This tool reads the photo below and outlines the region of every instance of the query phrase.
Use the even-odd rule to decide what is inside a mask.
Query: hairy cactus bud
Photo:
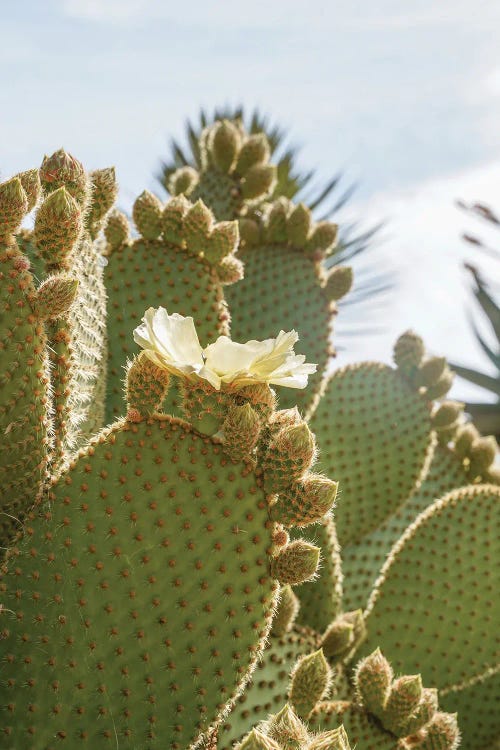
[[[81,207],[85,207],[88,196],[88,179],[82,164],[76,159],[61,148],[50,156],[45,156],[40,169],[40,179],[43,187],[46,192],[52,192],[64,186],[69,194],[79,203]]]
[[[330,300],[337,301],[346,295],[352,287],[353,281],[353,271],[351,267],[347,266],[338,266],[333,268],[332,268],[328,275],[325,286],[326,297]]]
[[[441,712],[437,712],[431,721],[426,727],[424,733],[424,739],[415,746],[416,750],[455,750],[459,747],[460,741],[460,733],[457,720],[457,715]]]
[[[250,404],[247,403],[240,406],[235,406],[231,408],[224,421],[222,427],[225,451],[234,463],[249,455],[257,443],[259,437],[261,425],[259,417]]]
[[[300,607],[300,602],[288,584],[281,589],[277,606],[273,619],[272,626],[272,634],[276,636],[283,636],[290,630],[297,615]]]
[[[240,150],[235,169],[236,173],[243,176],[247,173],[250,168],[256,165],[261,165],[268,161],[270,154],[269,142],[264,133],[260,133],[249,136],[242,146]]]
[[[208,239],[212,232],[213,225],[214,221],[212,213],[200,198],[188,211],[184,219],[184,236],[188,250],[195,254],[205,251],[208,245]]]
[[[257,221],[246,218],[242,218],[238,220],[240,237],[242,244],[246,247],[257,246],[261,238],[261,229]]]
[[[253,200],[257,198],[262,198],[271,192],[275,184],[276,178],[276,167],[273,165],[257,165],[251,167],[247,172],[242,182],[242,194],[244,199],[249,200]]]
[[[118,191],[118,185],[116,180],[115,169],[112,167],[93,171],[90,175],[92,189],[90,207],[86,219],[86,223],[93,237],[96,237],[100,230],[105,217],[112,207],[117,197]]]
[[[287,218],[289,210],[289,202],[283,198],[279,198],[272,206],[267,217],[266,229],[265,231],[267,240],[272,243],[281,243],[287,241]]]
[[[271,506],[270,513],[272,518],[286,527],[303,527],[320,520],[334,505],[338,487],[337,483],[323,476],[310,474],[306,476],[303,480],[297,481],[281,492],[275,504]]]
[[[133,207],[133,216],[134,222],[139,232],[145,239],[152,240],[157,239],[162,230],[162,216],[163,208],[162,204],[158,198],[145,189],[135,201]]]
[[[338,233],[338,226],[331,222],[323,221],[316,224],[308,243],[308,251],[314,254],[319,251],[322,256],[330,254],[336,245]]]
[[[437,689],[431,688],[423,688],[421,698],[418,706],[416,710],[406,723],[404,727],[404,731],[405,735],[413,735],[427,724],[432,719],[438,708],[438,693]]]
[[[20,179],[16,177],[0,185],[0,240],[13,234],[19,227],[24,217],[28,210],[28,199],[24,190]]]
[[[272,493],[279,492],[289,487],[295,479],[300,479],[313,462],[316,450],[314,436],[305,422],[301,422],[281,429],[270,442],[263,461],[264,475],[267,490]]]
[[[448,392],[453,384],[454,374],[449,368],[445,368],[443,373],[437,382],[427,388],[426,394],[428,399],[432,400],[444,397]]]
[[[118,249],[129,240],[129,225],[127,217],[121,212],[115,209],[109,216],[104,231],[105,237],[107,241],[107,254]]]
[[[470,472],[473,477],[483,474],[490,466],[494,462],[498,449],[496,440],[494,436],[478,437],[471,444],[469,453],[470,465]]]
[[[408,721],[417,708],[422,696],[423,687],[420,675],[407,675],[399,678],[393,682],[385,708],[382,716],[380,717],[384,726],[390,731],[397,736],[404,736],[406,733],[404,729]]]
[[[308,738],[307,728],[305,726],[296,715],[288,703],[278,714],[271,716],[266,725],[267,735],[286,748],[293,747],[299,748],[304,746]]]
[[[292,672],[289,700],[297,716],[304,719],[308,717],[317,702],[327,697],[331,682],[332,672],[321,649],[311,654],[303,656],[296,664]]]
[[[168,390],[170,378],[169,373],[151,360],[146,352],[142,351],[132,362],[128,368],[126,385],[128,410],[129,414],[144,416],[149,416],[158,410],[163,402]]]
[[[26,194],[28,203],[27,210],[29,212],[34,208],[41,194],[41,186],[39,170],[37,169],[32,169],[17,174],[16,177],[19,179]]]
[[[280,746],[271,738],[263,734],[255,728],[235,747],[235,750],[281,750]]]
[[[182,194],[188,196],[191,194],[198,183],[199,179],[198,171],[189,166],[178,168],[170,177],[168,183],[168,191],[173,196],[178,196]]]
[[[240,148],[241,140],[241,134],[237,126],[228,120],[224,120],[216,123],[211,132],[211,151],[213,162],[222,172],[229,173],[234,165]]]
[[[465,405],[462,403],[454,401],[444,401],[434,413],[432,419],[432,424],[435,429],[446,428],[453,424],[458,418],[463,411]]]
[[[456,437],[454,449],[456,454],[459,458],[464,458],[469,456],[470,450],[473,442],[480,437],[479,433],[473,424],[467,424],[460,428]]]
[[[320,552],[319,548],[301,539],[292,542],[283,548],[271,561],[271,575],[283,584],[297,585],[313,578],[316,572],[319,561]]]
[[[393,671],[388,661],[382,654],[378,647],[372,654],[360,661],[356,669],[355,676],[355,684],[359,699],[363,706],[370,712],[377,716],[383,711],[389,694],[393,678]]]
[[[244,278],[244,264],[237,258],[233,256],[228,256],[221,261],[217,266],[217,272],[220,283],[224,285],[230,285]]]
[[[61,276],[48,277],[37,290],[34,302],[34,306],[38,315],[41,319],[50,320],[56,319],[67,314],[76,296],[78,285],[78,280],[69,276]]]
[[[321,642],[324,652],[328,658],[339,660],[346,659],[359,645],[366,636],[366,629],[362,610],[355,610],[355,611],[344,613],[337,617],[326,630]]]
[[[224,221],[216,224],[211,233],[204,252],[208,261],[216,265],[227,256],[235,252],[239,243],[239,229],[237,221]]]
[[[39,207],[36,217],[34,229],[34,237],[39,251],[49,268],[67,268],[69,261],[69,257],[81,233],[83,220],[81,208],[64,186],[49,194]]]
[[[302,202],[296,206],[288,217],[286,230],[289,243],[301,249],[306,245],[311,229],[312,223],[312,217],[311,212]]]
[[[398,338],[394,347],[394,361],[403,374],[407,376],[412,376],[421,363],[425,350],[423,340],[417,334],[412,331],[407,331]]]
[[[184,239],[183,231],[184,221],[186,215],[191,206],[189,202],[182,194],[171,199],[166,205],[163,211],[162,218],[162,226],[163,236],[166,241],[178,247],[182,246]]]
[[[426,359],[420,365],[419,370],[416,376],[415,382],[417,386],[421,386],[428,387],[437,382],[444,372],[447,365],[446,358],[434,356]]]
[[[305,750],[350,750],[349,740],[346,732],[343,726],[336,729],[323,732],[312,738]]]

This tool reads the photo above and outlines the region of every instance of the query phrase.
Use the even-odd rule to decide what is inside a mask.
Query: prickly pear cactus
[[[242,347],[226,339],[214,344],[196,375],[193,354],[197,341],[194,325],[176,315],[165,322],[161,315],[159,323],[146,316],[136,336],[146,351],[128,368],[128,415],[98,435],[52,483],[47,500],[30,517],[23,539],[9,551],[2,588],[5,655],[1,689],[8,706],[2,747],[47,748],[65,738],[75,746],[107,747],[113,738],[122,747],[188,747],[219,720],[249,678],[267,638],[279,584],[296,584],[314,575],[320,550],[298,539],[290,543],[274,507],[306,479],[313,457],[305,444],[313,440],[306,425],[282,426],[269,385],[259,381],[250,363],[244,375],[223,374],[232,349]],[[182,378],[186,422],[157,412],[169,383],[169,372]],[[247,443],[234,455],[229,428],[237,420],[258,421],[259,429],[247,432]],[[274,367],[289,360],[277,339],[274,352],[263,346]],[[287,527],[312,521],[311,507],[303,519],[284,518]],[[297,377],[297,365],[289,364],[287,378]],[[226,360],[215,373],[216,363],[224,350]],[[166,351],[177,345],[176,359]],[[276,379],[285,377],[282,366]],[[185,337],[179,345],[180,329]]]
[[[109,353],[106,419],[110,422],[121,413],[124,387],[124,368],[128,357],[139,351],[130,337],[130,331],[139,324],[145,306],[161,303],[171,310],[194,318],[202,343],[206,345],[220,334],[229,334],[229,313],[224,299],[222,286],[233,283],[242,277],[244,267],[235,255],[239,241],[237,222],[217,222],[201,200],[192,205],[182,195],[164,205],[153,195],[145,190],[136,201],[133,213],[135,224],[141,236],[131,241],[126,216],[118,213],[111,214],[105,231],[107,242],[105,275],[108,298]]]

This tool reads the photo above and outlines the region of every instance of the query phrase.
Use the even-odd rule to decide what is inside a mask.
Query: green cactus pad
[[[333,353],[329,340],[332,332],[332,305],[320,290],[316,265],[305,254],[282,245],[262,244],[242,252],[241,257],[245,264],[245,280],[226,289],[226,296],[232,316],[231,329],[233,339],[241,341],[274,337],[279,329],[296,330],[300,338],[296,352],[306,355],[306,361],[317,364],[317,373],[309,377],[308,388],[304,390],[278,389],[280,408],[289,408],[297,404],[302,413],[308,409],[318,394],[325,368]]]
[[[457,712],[462,738],[460,750],[497,750],[500,746],[500,672],[496,673],[459,690],[452,690],[445,694],[440,696],[440,704],[444,710]]]
[[[500,488],[492,485],[472,485],[450,493],[424,511],[392,550],[370,599],[366,614],[367,639],[360,648],[361,655],[369,653],[380,646],[396,671],[421,674],[424,682],[440,689],[447,689],[478,677],[498,663],[498,637],[492,633],[500,615],[495,580],[495,566],[500,554]]]
[[[438,445],[435,450],[429,471],[421,485],[395,513],[388,518],[375,530],[366,536],[356,544],[347,546],[342,549],[342,570],[344,577],[344,592],[343,605],[347,609],[365,608],[376,580],[389,552],[410,524],[414,522],[418,515],[435,501],[454,489],[467,484],[467,476],[463,466],[450,449]]]
[[[274,524],[269,523],[266,499],[249,461],[234,465],[224,456],[221,445],[195,434],[187,423],[162,416],[135,424],[119,423],[99,436],[56,482],[42,514],[33,518],[19,547],[9,557],[3,588],[2,740],[1,749],[50,750],[65,738],[71,747],[126,748],[186,748],[210,726],[246,680],[264,644],[270,624],[277,583],[270,578],[268,559]]]
[[[299,657],[311,653],[317,648],[318,638],[315,632],[307,628],[294,627],[291,631],[280,637],[271,637],[270,642],[252,675],[251,680],[224,721],[219,730],[219,740],[220,750],[229,750],[235,741],[241,739],[257,722],[266,720],[269,714],[279,710],[286,701],[288,696],[290,672]]]
[[[335,728],[343,725],[349,738],[352,747],[361,750],[397,750],[398,742],[394,736],[382,728],[377,720],[369,715],[361,708],[349,702],[338,701],[320,703],[314,710],[308,722],[310,728],[322,731]]]
[[[361,363],[344,367],[333,375],[317,408],[310,421],[311,427],[316,434],[320,453],[319,466],[325,473],[339,481],[339,497],[335,518],[340,545],[345,546],[356,543],[390,516],[401,506],[425,475],[432,455],[433,441],[429,408],[425,399],[418,394],[396,370],[378,363]]]
[[[13,241],[7,244],[0,243],[0,432],[2,439],[0,446],[0,547],[4,546],[14,533],[18,531],[23,514],[34,504],[40,494],[42,482],[45,477],[49,450],[48,362],[43,321],[37,317],[34,307],[35,287],[28,260]]]
[[[319,632],[323,632],[340,612],[342,601],[342,563],[333,519],[328,515],[321,522],[302,531],[301,535],[321,549],[321,556],[317,579],[312,582],[305,582],[294,590],[299,599],[301,605],[297,617],[297,622],[315,629]],[[298,533],[294,530],[291,537],[298,536]]]

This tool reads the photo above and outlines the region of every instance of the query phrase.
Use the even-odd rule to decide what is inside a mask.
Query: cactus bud
[[[380,717],[385,728],[397,736],[404,736],[405,732],[404,728],[409,719],[415,711],[421,699],[423,689],[420,675],[408,675],[399,678],[393,682],[384,710],[383,715]]]
[[[272,634],[279,637],[285,635],[291,628],[297,616],[300,606],[300,602],[288,584],[281,589],[277,606],[273,619],[272,626]]]
[[[455,423],[458,418],[463,411],[465,405],[462,403],[454,401],[443,401],[435,412],[432,417],[432,422],[434,429],[446,428]]]
[[[307,746],[305,750],[350,750],[349,740],[343,725],[335,729],[323,732],[313,738]]]
[[[36,217],[34,229],[34,236],[36,244],[41,255],[49,267],[64,268],[68,266],[70,254],[81,233],[83,220],[80,206],[64,186],[49,194],[39,207]]]
[[[301,583],[312,579],[315,575],[319,561],[320,549],[313,545],[301,539],[292,542],[283,548],[271,561],[271,575],[283,584],[297,585]]]
[[[314,254],[319,251],[322,256],[326,256],[330,254],[336,245],[338,233],[338,226],[332,222],[323,221],[316,224],[308,242],[307,248],[310,254]]]
[[[296,206],[288,217],[286,229],[288,240],[292,245],[298,248],[303,248],[306,244],[310,233],[312,222],[312,217],[311,212],[302,202]]]
[[[118,249],[129,240],[129,225],[127,217],[121,212],[115,209],[109,216],[104,231],[105,237],[107,241],[107,254]]]
[[[437,382],[427,388],[426,397],[430,400],[439,399],[445,396],[448,392],[453,384],[454,374],[449,368],[445,368],[445,370]]]
[[[185,166],[180,168],[173,172],[168,181],[168,191],[173,196],[178,196],[182,194],[189,196],[193,191],[199,181],[199,174],[195,169],[189,166]]]
[[[328,274],[325,286],[325,291],[326,295],[329,300],[337,301],[346,295],[352,287],[353,281],[353,271],[351,267],[347,266],[339,266],[332,268]]]
[[[160,367],[151,360],[146,351],[142,351],[129,365],[126,383],[126,396],[129,413],[134,412],[142,416],[148,416],[160,409],[168,390],[170,378],[169,374],[165,369]]]
[[[45,320],[52,320],[64,316],[69,310],[76,296],[78,285],[78,280],[69,276],[61,276],[48,277],[40,286],[37,290],[34,302],[34,307],[39,317]]]
[[[250,404],[240,405],[235,406],[230,409],[222,426],[222,430],[224,437],[224,447],[225,451],[232,461],[236,463],[246,456],[248,456],[256,445],[259,437],[261,426],[259,417]]]
[[[419,704],[416,710],[408,720],[404,726],[404,732],[405,736],[414,734],[424,727],[433,717],[438,708],[438,693],[437,689],[431,688],[423,688],[422,695]]]
[[[106,215],[112,207],[116,199],[118,192],[118,187],[114,168],[111,167],[93,171],[90,175],[92,189],[91,196],[90,207],[86,219],[86,224],[94,239],[101,229],[102,223]]]
[[[309,474],[301,481],[295,482],[285,489],[280,494],[275,504],[271,506],[270,511],[271,518],[287,527],[303,527],[320,520],[334,505],[338,487],[337,483],[320,475]]]
[[[258,198],[262,198],[271,193],[276,181],[276,167],[273,165],[253,165],[247,172],[242,182],[242,194],[244,199],[249,200],[253,200]]]
[[[290,702],[297,716],[304,719],[308,717],[314,708],[315,704],[326,697],[330,687],[332,675],[331,670],[321,649],[311,654],[301,657],[294,667],[291,676],[291,685],[289,695]]]
[[[21,180],[17,177],[15,177],[0,185],[0,239],[10,236],[16,232],[28,210],[28,199],[22,185]]]
[[[261,229],[257,221],[245,218],[242,218],[238,220],[241,243],[246,247],[257,246],[261,238]]]
[[[211,141],[210,143],[213,162],[222,172],[229,173],[234,165],[240,148],[241,140],[241,134],[237,126],[226,119],[215,124],[211,132]]]
[[[308,739],[308,733],[305,726],[296,715],[290,706],[287,704],[278,714],[271,716],[266,725],[267,732],[268,736],[275,740],[286,748],[293,747],[301,748]]]
[[[416,385],[420,387],[421,386],[428,387],[437,382],[444,372],[447,365],[446,357],[430,357],[423,361],[416,376]]]
[[[41,186],[39,170],[37,169],[32,169],[17,174],[16,177],[19,179],[26,194],[28,203],[27,210],[29,212],[34,208],[41,194]]]
[[[355,677],[355,685],[358,695],[360,701],[367,711],[378,717],[383,710],[388,697],[393,677],[393,671],[388,661],[382,654],[378,647],[372,654],[360,661],[356,668]]]
[[[208,239],[212,231],[214,221],[212,213],[200,198],[188,211],[184,219],[184,236],[188,250],[195,254],[205,251],[208,245]]]
[[[133,207],[133,220],[138,230],[143,237],[148,240],[156,240],[162,231],[162,216],[163,208],[162,204],[158,198],[145,189],[135,201]]]
[[[240,150],[235,169],[236,173],[243,177],[252,166],[264,164],[268,161],[270,154],[270,149],[268,139],[264,133],[260,133],[249,136],[242,146]]]
[[[217,264],[227,256],[236,252],[239,242],[239,229],[237,221],[223,221],[216,224],[213,229],[208,240],[204,253],[208,261],[213,264]]]
[[[321,642],[324,652],[328,658],[334,658],[337,660],[345,660],[355,650],[366,636],[366,631],[363,614],[361,610],[355,610],[355,611],[344,613],[335,619],[326,630]]]
[[[480,437],[479,433],[473,424],[467,424],[460,428],[455,439],[454,451],[457,456],[462,459],[469,456],[470,450],[473,442]]]
[[[88,179],[82,164],[71,155],[61,148],[50,156],[45,156],[40,169],[40,179],[43,187],[46,192],[52,192],[64,186],[69,194],[79,203],[81,207],[85,206],[88,196]]]
[[[412,331],[407,331],[398,338],[394,347],[393,359],[397,366],[405,376],[412,376],[421,363],[425,350],[423,340],[417,334]]]
[[[266,736],[254,728],[235,748],[235,750],[281,750],[280,746],[271,738]]]
[[[289,211],[289,204],[288,200],[284,198],[280,198],[273,204],[268,214],[265,232],[267,241],[274,243],[282,243],[287,241],[287,218]]]
[[[217,272],[219,280],[222,285],[230,285],[244,278],[244,264],[237,258],[230,255],[222,260],[217,266]]]
[[[473,477],[480,475],[487,470],[494,461],[497,453],[498,448],[496,440],[494,436],[478,437],[471,444],[469,453],[470,463],[470,472]]]
[[[263,461],[264,475],[267,491],[274,493],[287,489],[296,479],[300,479],[313,462],[316,452],[314,436],[305,422],[300,423],[285,427],[277,433],[270,442]]]
[[[162,218],[162,226],[163,236],[166,241],[178,247],[182,246],[184,237],[183,233],[184,219],[191,205],[187,199],[182,194],[171,199],[166,205],[163,211]]]
[[[457,715],[443,712],[437,712],[429,724],[425,727],[424,734],[424,739],[416,745],[416,750],[455,750],[459,747],[460,741],[460,733],[457,720]]]

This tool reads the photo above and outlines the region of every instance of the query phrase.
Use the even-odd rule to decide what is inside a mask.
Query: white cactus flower
[[[206,368],[202,350],[192,317],[185,317],[175,313],[169,315],[166,309],[162,307],[155,309],[151,307],[145,313],[141,324],[134,331],[134,341],[145,350],[148,356],[154,363],[175,375],[192,380],[198,378],[207,380],[215,389],[220,389],[220,378],[214,373]]]
[[[173,374],[190,380],[203,379],[218,391],[223,384],[237,388],[254,383],[265,383],[296,388],[306,388],[309,374],[316,372],[316,364],[305,363],[305,355],[295,355],[293,347],[298,340],[298,335],[295,331],[287,332],[281,331],[276,339],[267,339],[263,341],[251,340],[244,344],[234,342],[226,336],[221,336],[202,351],[192,317],[183,317],[176,313],[170,315],[161,307],[157,309],[150,308],[146,311],[141,324],[134,331],[134,341],[144,349],[151,360]]]

